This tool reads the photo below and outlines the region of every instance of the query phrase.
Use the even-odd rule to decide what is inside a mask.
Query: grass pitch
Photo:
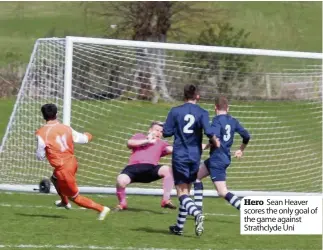
[[[57,199],[56,195],[31,194],[19,193],[0,193],[0,207],[1,219],[0,230],[1,234],[0,243],[0,249],[23,249],[27,250],[42,249],[129,249],[134,250],[138,249],[147,250],[205,249],[220,250],[298,250],[305,249],[317,250],[322,249],[321,236],[245,236],[240,234],[239,212],[234,209],[223,200],[218,198],[205,198],[204,205],[206,215],[205,232],[201,237],[196,237],[194,231],[194,221],[191,217],[187,220],[183,236],[169,235],[168,226],[174,224],[178,211],[160,209],[160,197],[128,196],[129,210],[110,214],[105,221],[97,221],[95,212],[79,208],[74,204],[72,210],[66,210],[62,208],[56,208],[53,203]],[[93,200],[109,206],[113,206],[117,203],[115,196],[106,196],[92,195]]]
[[[204,207],[206,215],[205,232],[201,237],[196,237],[194,231],[194,222],[192,218],[188,219],[183,236],[176,236],[168,234],[168,227],[176,222],[177,212],[160,208],[160,197],[152,196],[128,196],[129,210],[117,213],[111,213],[105,221],[96,221],[97,216],[95,212],[78,208],[75,204],[72,210],[59,209],[54,206],[54,202],[59,196],[52,195],[0,192],[0,212],[1,216],[0,231],[0,249],[24,249],[28,250],[43,249],[99,249],[112,250],[117,249],[138,250],[185,250],[193,249],[232,250],[316,250],[322,249],[321,236],[250,236],[240,235],[240,217],[238,212],[223,200],[218,198],[205,198]],[[245,123],[255,137],[247,157],[241,163],[233,162],[232,172],[228,173],[229,185],[237,187],[249,187],[253,185],[261,186],[266,190],[266,183],[277,183],[276,190],[289,189],[305,191],[313,190],[317,191],[320,184],[312,180],[318,181],[321,174],[321,145],[320,141],[322,137],[320,124],[321,108],[318,103],[311,104],[295,103],[266,103],[259,102],[242,106],[234,102],[232,110],[237,117],[245,115],[241,122]],[[97,138],[106,136],[106,140],[120,140],[118,145],[105,152],[113,154],[115,149],[115,158],[109,158],[112,164],[117,162],[118,153],[118,147],[126,147],[121,143],[126,140],[129,130],[120,131],[120,127],[125,128],[130,116],[134,118],[133,123],[138,124],[155,116],[165,116],[169,106],[165,105],[153,106],[137,102],[130,105],[124,105],[118,104],[118,110],[113,103],[93,103],[75,103],[73,110],[75,117],[90,107],[100,107],[107,112],[98,116],[96,122],[79,124],[79,128],[94,132]],[[266,158],[266,151],[272,151],[275,157],[269,155],[266,159],[273,164],[278,160],[284,163],[284,156],[280,154],[284,149],[283,136],[285,131],[272,128],[267,125],[277,120],[281,123],[294,129],[293,133],[286,134],[292,136],[305,134],[309,135],[302,141],[307,145],[309,150],[316,152],[318,160],[311,162],[312,171],[307,184],[294,187],[297,178],[304,178],[303,174],[290,176],[294,173],[286,168],[280,177],[287,181],[282,182],[269,176],[279,170],[272,167],[270,171],[258,176],[256,172],[251,175],[243,174],[244,166],[251,169],[247,162],[252,163],[254,158],[262,152]],[[0,100],[0,136],[3,134],[13,106],[13,100]],[[92,195],[93,200],[113,208],[117,202],[116,197],[111,195]],[[91,161],[84,158],[80,159],[81,164],[79,176],[79,180],[85,183]],[[35,176],[45,166],[33,167],[23,170],[28,174],[26,180]],[[112,184],[117,173],[108,173],[100,176],[100,184],[106,185],[110,178]],[[78,147],[76,154],[86,156],[93,148],[89,145],[84,147]],[[114,165],[119,168],[123,167],[127,153],[123,152],[118,166]],[[288,152],[295,152],[295,156],[303,156],[293,145]],[[23,169],[15,169],[16,177],[21,177]],[[135,106],[136,114],[146,113],[148,117],[136,116],[133,112]],[[34,140],[32,132],[30,138],[30,147],[34,147]],[[259,121],[259,111],[265,112],[263,118]],[[308,128],[307,124],[308,119],[312,119],[312,127]],[[108,131],[120,132],[115,138]],[[261,129],[262,124],[267,124],[265,134]],[[210,180],[205,180],[206,187],[211,187]],[[243,113],[248,106],[250,112],[247,116]],[[293,166],[298,165],[303,170],[301,163],[294,162]],[[1,171],[4,177],[8,165]],[[279,148],[275,151],[277,141],[281,143]],[[270,137],[268,145],[262,142]],[[252,170],[262,166],[259,162]],[[274,113],[275,117],[264,119]],[[177,199],[173,198],[174,202],[178,205]],[[102,172],[90,171],[94,174]],[[39,107],[32,112],[38,112]],[[256,147],[263,144],[263,148]],[[97,154],[104,156],[103,152]],[[35,117],[33,113],[29,117]],[[261,164],[267,164],[265,160]],[[299,111],[296,116],[295,110]],[[312,130],[314,124],[316,129]]]

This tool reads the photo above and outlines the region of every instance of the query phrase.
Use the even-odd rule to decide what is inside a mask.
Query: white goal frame
[[[66,36],[65,63],[64,95],[63,118],[63,123],[70,126],[71,114],[71,105],[72,83],[73,43],[93,44],[102,45],[111,45],[131,47],[142,48],[149,48],[171,50],[176,50],[200,52],[220,53],[231,54],[266,56],[301,58],[310,59],[319,59],[323,60],[323,54],[321,53],[298,52],[292,51],[286,51],[272,50],[258,49],[238,48],[228,47],[210,46],[194,45],[170,43],[151,42],[122,40],[112,39],[92,38],[80,37]]]
[[[199,52],[221,53],[228,54],[253,55],[258,56],[283,57],[323,60],[323,53],[318,53],[274,50],[260,49],[240,48],[213,46],[190,45],[186,44],[166,43],[135,41],[110,39],[67,36],[65,39],[65,64],[64,85],[63,108],[63,123],[69,126],[71,121],[72,79],[73,49],[74,43],[121,46],[141,48],[149,48],[169,50],[177,50]],[[279,192],[278,191],[232,191],[239,196],[270,195],[298,196],[296,195],[322,195],[322,193]],[[12,191],[35,192],[39,185],[22,185],[0,184],[0,190]],[[162,195],[162,189],[133,188],[129,187],[126,194],[154,195]],[[12,113],[4,136],[0,148],[0,155],[2,150],[17,110],[17,104],[21,95],[23,94],[23,85],[22,85],[18,94],[17,100]],[[89,187],[80,187],[80,191],[83,193],[100,193],[115,194],[115,188]],[[204,192],[205,196],[219,196],[215,190],[205,190]],[[38,41],[51,39],[52,40],[56,38],[47,38],[43,39],[38,39]],[[36,42],[32,56],[35,52],[38,43]],[[57,193],[52,186],[51,193]],[[175,190],[173,190],[172,195],[175,195]],[[29,69],[29,64],[27,68],[27,74]]]

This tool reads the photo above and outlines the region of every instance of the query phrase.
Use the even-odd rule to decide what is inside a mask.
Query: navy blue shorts
[[[158,175],[158,172],[161,167],[161,165],[146,164],[135,164],[133,165],[129,165],[124,168],[121,172],[120,174],[124,174],[128,175],[131,181],[131,183],[149,183],[163,178]]]
[[[195,182],[197,178],[197,174],[199,169],[200,162],[191,162],[193,161],[185,162],[173,161],[172,164],[173,173],[174,181],[175,185],[182,184],[190,184]]]
[[[204,161],[204,163],[210,174],[210,179],[211,177],[212,182],[217,181],[226,181],[226,171],[227,167],[231,164],[223,163],[223,161],[218,160],[214,160],[209,158],[208,159]]]

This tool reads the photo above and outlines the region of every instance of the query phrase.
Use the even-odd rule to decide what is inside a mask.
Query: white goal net
[[[166,44],[87,38],[69,37],[65,39],[39,39],[36,43],[9,123],[1,144],[0,159],[0,188],[21,185],[38,185],[40,179],[51,176],[52,170],[48,163],[37,161],[35,155],[35,130],[43,124],[40,108],[44,103],[56,103],[59,109],[59,119],[80,132],[91,132],[95,138],[89,145],[76,145],[76,155],[79,160],[79,168],[77,176],[79,186],[86,187],[97,192],[113,189],[117,175],[127,163],[130,152],[126,146],[127,139],[134,133],[147,131],[152,120],[164,121],[170,108],[182,102],[183,85],[190,83],[198,85],[201,91],[201,100],[200,105],[209,111],[211,120],[214,115],[214,96],[221,94],[226,95],[230,102],[230,113],[237,118],[250,131],[252,138],[242,160],[233,159],[227,175],[229,189],[238,191],[289,192],[320,193],[322,189],[322,54],[314,53],[274,51],[172,44]],[[130,187],[142,187],[134,192],[160,192],[162,182],[155,182],[150,184],[134,184]],[[237,135],[232,150],[237,149],[242,141]],[[205,179],[205,188],[214,190],[210,179]],[[169,156],[161,161],[169,166],[171,161]],[[203,159],[207,159],[208,153],[204,152]]]

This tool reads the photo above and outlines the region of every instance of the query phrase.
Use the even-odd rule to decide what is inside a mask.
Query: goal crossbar
[[[251,55],[262,56],[285,57],[297,58],[318,59],[323,59],[323,54],[321,53],[306,52],[290,51],[277,50],[261,49],[241,48],[218,46],[192,45],[187,44],[169,43],[138,41],[120,40],[114,39],[92,38],[81,37],[71,36],[66,37],[67,44],[68,42],[75,43],[93,44],[102,45],[113,45],[129,47],[144,48],[150,48],[159,49],[189,51],[202,52],[219,53],[230,54]]]

